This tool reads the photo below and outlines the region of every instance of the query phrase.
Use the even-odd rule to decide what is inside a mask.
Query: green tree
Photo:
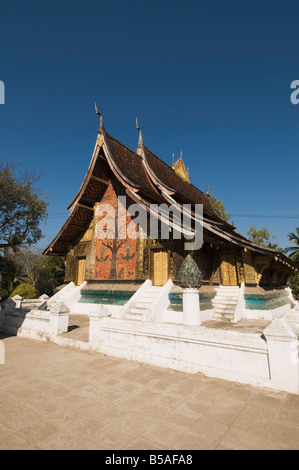
[[[15,250],[22,245],[31,245],[37,242],[41,238],[42,234],[39,226],[40,222],[46,218],[47,214],[47,207],[46,196],[41,194],[36,188],[36,183],[38,179],[35,175],[31,175],[25,172],[17,176],[16,173],[16,166],[4,161],[0,161],[0,249],[11,248]]]
[[[65,265],[63,257],[44,256],[41,252],[34,252],[26,248],[22,248],[15,252],[11,251],[0,256],[0,298],[4,299],[10,297],[12,293],[20,284],[24,283],[33,287],[37,292],[38,296],[45,294],[52,296],[56,288],[64,282]]]
[[[206,194],[209,196],[211,203],[214,209],[220,216],[224,221],[228,222],[231,216],[232,215],[228,214],[225,206],[222,200],[218,200],[213,194],[207,192]]]
[[[267,247],[271,249],[280,250],[279,246],[278,245],[278,244],[270,242],[269,242],[267,246]]]
[[[24,299],[33,299],[38,298],[38,293],[35,287],[27,283],[20,283],[13,291],[10,296],[10,298],[11,298],[17,295],[21,296]]]
[[[259,230],[255,227],[257,226],[253,226],[248,229],[247,235],[249,240],[253,243],[260,246],[272,248],[274,244],[271,244],[271,240],[276,237],[272,235],[271,235],[269,231],[265,228],[263,228]]]
[[[40,266],[40,274],[36,283],[36,287],[40,295],[45,294],[51,296],[54,292],[57,287],[63,284],[64,280],[65,270],[65,261],[63,257],[53,256],[46,256],[42,255],[42,258]]]
[[[285,250],[287,254],[291,252],[291,253],[289,256],[292,261],[299,262],[299,227],[296,228],[296,233],[289,233],[288,235],[290,242],[294,243],[296,246],[287,247]]]
[[[5,299],[9,297],[11,293],[20,283],[25,281],[26,277],[23,268],[20,264],[16,262],[16,256],[12,253],[7,253],[4,255],[0,256],[0,298]]]
[[[27,282],[32,285],[37,289],[39,295],[46,294],[50,296],[53,295],[55,288],[62,284],[64,280],[65,265],[63,257],[44,256],[41,252],[35,252],[26,248],[24,248],[18,251],[17,258],[18,262],[25,274]]]
[[[297,272],[289,279],[289,283],[292,290],[293,295],[295,299],[299,300],[299,272]]]

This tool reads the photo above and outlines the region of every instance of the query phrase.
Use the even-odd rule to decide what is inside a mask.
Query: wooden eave
[[[73,245],[74,241],[79,238],[82,233],[82,236],[84,232],[91,221],[93,216],[93,208],[77,203],[73,208],[66,221],[57,235],[44,252],[45,255],[49,254],[60,254],[58,255],[66,254],[68,246]],[[65,248],[63,252],[59,251],[58,253],[56,248],[60,243],[64,244]]]
[[[109,185],[109,180],[105,181],[104,179],[98,177],[93,174],[97,161],[99,154],[100,148],[98,144],[100,136],[100,134],[98,134],[98,136],[89,167],[83,182],[77,194],[74,199],[68,207],[67,209],[70,211],[74,208],[79,201],[83,198],[89,183],[93,180],[97,181],[101,181],[101,183]],[[92,201],[90,202],[94,204],[97,201]]]

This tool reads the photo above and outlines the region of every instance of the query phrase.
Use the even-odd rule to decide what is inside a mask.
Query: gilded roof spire
[[[142,134],[140,127],[139,128],[137,117],[136,118],[136,127],[139,133],[139,138],[136,152],[138,155],[142,155],[144,150],[144,146]]]
[[[189,167],[187,171],[186,169],[183,161],[182,154],[182,150],[181,150],[179,159],[175,162],[174,161],[174,154],[172,155],[173,159],[172,167],[175,172],[183,179],[188,182],[189,182]]]
[[[100,112],[98,111],[97,106],[95,101],[95,111],[98,116],[99,114],[100,120],[100,128],[98,129],[102,132],[105,132],[105,130],[103,122],[103,118]]]

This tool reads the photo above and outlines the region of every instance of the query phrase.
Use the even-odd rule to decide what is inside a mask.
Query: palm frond
[[[284,249],[285,253],[292,252],[294,252],[299,251],[299,248],[297,247],[288,247]]]
[[[296,231],[298,235],[296,235],[296,234],[292,232],[288,234],[289,239],[291,242],[296,244],[299,245],[299,226],[298,228],[297,226]]]
[[[297,262],[299,262],[299,250],[297,250],[297,251],[290,255],[289,257],[292,261]]]

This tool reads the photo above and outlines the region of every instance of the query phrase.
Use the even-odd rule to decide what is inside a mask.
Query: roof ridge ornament
[[[141,156],[143,155],[144,151],[144,146],[142,134],[140,127],[139,128],[137,117],[136,118],[136,127],[139,133],[139,138],[136,153]]]
[[[182,156],[183,154],[181,149],[180,156],[176,162],[174,160],[174,154],[171,156],[173,157],[172,168],[182,179],[188,182],[190,182],[189,177],[189,168],[186,170],[185,164],[184,164]]]
[[[100,128],[99,128],[101,132],[105,132],[105,130],[103,122],[103,118],[101,114],[98,110],[97,107],[96,102],[95,101],[95,111],[98,116],[99,114],[100,120]]]

